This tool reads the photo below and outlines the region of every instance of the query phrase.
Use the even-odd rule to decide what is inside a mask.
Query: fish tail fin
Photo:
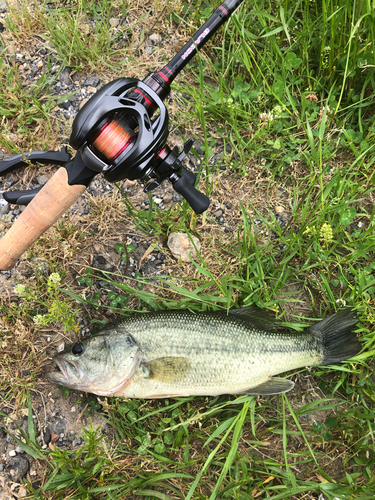
[[[358,353],[361,349],[361,344],[357,338],[353,328],[358,321],[355,309],[345,309],[336,313],[312,326],[308,331],[322,342],[323,358],[319,365],[329,365],[349,358]]]

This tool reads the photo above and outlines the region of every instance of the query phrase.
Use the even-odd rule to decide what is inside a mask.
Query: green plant
[[[43,299],[38,291],[21,284],[15,285],[15,293],[23,299],[22,308],[26,308],[30,311],[33,322],[39,327],[45,326],[51,323],[60,322],[64,325],[64,331],[72,330],[77,332],[78,328],[75,318],[78,311],[72,311],[71,305],[60,299],[60,285],[61,277],[59,273],[54,272],[50,274],[46,283],[46,298]]]

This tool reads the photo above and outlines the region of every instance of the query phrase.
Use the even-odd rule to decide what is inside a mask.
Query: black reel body
[[[121,78],[106,85],[86,103],[74,120],[69,144],[80,152],[84,165],[95,172],[102,172],[107,180],[115,182],[126,178],[132,180],[139,179],[144,180],[157,179],[146,186],[145,192],[149,192],[168,179],[176,191],[186,199],[196,213],[201,213],[209,207],[209,199],[194,187],[196,176],[180,163],[192,146],[193,140],[187,142],[181,155],[176,149],[171,150],[166,144],[169,131],[169,118],[167,110],[156,90],[143,82],[135,79]],[[151,115],[158,109],[159,115],[152,120]],[[72,179],[70,183],[76,183],[76,178]],[[145,80],[153,81],[150,76]]]
[[[106,85],[86,103],[74,120],[70,140],[70,145],[81,152],[82,159],[87,167],[97,172],[102,172],[106,179],[113,182],[127,178],[132,180],[141,179],[146,175],[150,168],[150,161],[165,145],[167,140],[169,120],[167,109],[156,93],[141,81],[135,79],[121,78]],[[152,98],[159,110],[159,116],[152,121],[149,116],[148,111],[142,103],[135,100],[133,91],[131,98],[127,95],[136,87],[143,90]],[[140,98],[144,94],[139,93]]]

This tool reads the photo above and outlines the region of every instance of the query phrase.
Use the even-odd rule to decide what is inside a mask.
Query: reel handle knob
[[[195,177],[193,173],[188,171],[187,169],[183,168],[180,175],[176,176],[177,180],[171,179],[174,190],[182,196],[189,204],[193,210],[196,214],[200,214],[207,210],[210,204],[210,199],[194,187]],[[191,178],[194,177],[194,180]]]

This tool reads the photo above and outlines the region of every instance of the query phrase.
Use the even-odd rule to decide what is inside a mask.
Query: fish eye
[[[84,351],[84,346],[82,342],[77,342],[77,343],[73,345],[72,349],[72,353],[77,356],[81,355]]]

